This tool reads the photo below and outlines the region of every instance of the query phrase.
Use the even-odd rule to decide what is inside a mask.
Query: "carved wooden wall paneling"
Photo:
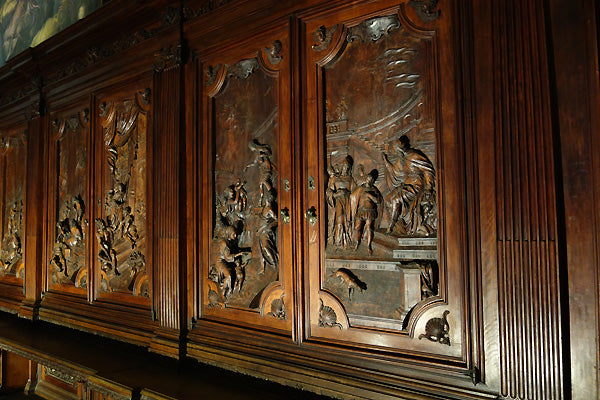
[[[162,327],[167,328],[174,335],[171,345],[173,353],[178,354],[178,335],[177,331],[180,327],[181,305],[180,269],[184,269],[185,264],[181,264],[180,253],[180,224],[184,221],[180,219],[181,202],[180,193],[180,169],[184,164],[181,154],[180,136],[182,132],[180,125],[181,89],[181,69],[177,62],[173,67],[154,75],[156,106],[157,110],[173,110],[167,113],[157,113],[154,134],[156,146],[154,186],[161,189],[154,192],[156,230],[154,236],[154,277],[153,281],[155,317]],[[155,343],[153,347],[155,351],[161,351]],[[161,295],[169,292],[169,296]]]
[[[70,40],[67,32],[19,56],[0,72],[0,182],[0,308],[34,319],[40,302],[40,318],[123,339],[174,357],[184,355],[288,383],[306,385],[335,395],[476,398],[592,398],[598,389],[597,309],[598,305],[596,205],[593,200],[598,166],[593,153],[597,145],[597,31],[593,21],[597,6],[551,0],[478,2],[467,0],[290,1],[153,1],[143,5],[137,15],[126,1],[115,0],[90,23],[90,42]],[[119,27],[105,36],[101,32],[114,14],[122,24],[129,19],[116,9],[131,15],[131,28]]]
[[[279,30],[274,33],[254,38],[228,52],[214,55],[203,60],[202,101],[205,124],[202,165],[206,182],[203,186],[202,234],[201,239],[203,248],[197,301],[201,304],[197,318],[212,320],[219,319],[236,323],[256,325],[291,335],[293,308],[290,208],[291,202],[290,112],[289,79],[290,56],[287,30]]]
[[[91,207],[90,146],[90,107],[84,103],[65,111],[52,113],[49,118],[50,122],[48,137],[49,166],[48,170],[48,197],[47,201],[48,215],[48,226],[46,247],[48,264],[44,266],[44,290],[76,294],[88,299],[90,254],[90,211]]]
[[[465,226],[462,192],[460,133],[455,130],[455,116],[441,112],[442,107],[456,108],[453,86],[456,51],[452,29],[453,9],[447,5],[442,14],[425,22],[407,5],[384,9],[354,8],[305,21],[305,37],[307,101],[306,180],[301,187],[305,194],[307,259],[305,263],[308,291],[305,307],[307,322],[304,333],[306,342],[341,341],[364,348],[377,348],[394,355],[411,354],[432,355],[440,364],[445,360],[462,361],[467,369],[470,339],[466,327],[467,303],[465,258],[455,250],[465,246],[465,238],[449,233]]]
[[[570,356],[570,390],[565,396],[571,395],[573,400],[600,398],[600,350],[598,342],[600,310],[599,235],[600,208],[596,200],[600,194],[600,166],[598,156],[600,152],[600,114],[597,109],[600,102],[600,82],[598,78],[598,4],[594,2],[554,0],[549,2],[548,12],[550,23],[547,27],[551,34],[556,86],[556,126],[560,133],[555,140],[560,150],[560,167],[562,174],[558,176],[557,197],[564,199],[565,214],[561,222],[559,218],[558,226],[565,225],[564,236],[558,235],[557,242],[566,248],[561,256],[561,267],[567,264],[568,282],[561,276],[561,285],[568,293],[569,306],[568,321],[563,318],[562,344],[567,347]],[[569,378],[564,372],[563,378]]]
[[[559,399],[563,397],[562,389],[563,369],[561,350],[558,262],[556,235],[556,207],[552,136],[547,133],[551,131],[551,119],[544,18],[538,11],[542,6],[541,2],[509,1],[495,4],[491,11],[495,66],[494,72],[496,173],[497,203],[498,309],[499,313],[501,394],[513,398]]]
[[[0,130],[0,246],[0,285],[2,293],[0,297],[0,306],[13,309],[23,297],[23,289],[25,274],[25,212],[28,128],[23,126],[6,130]]]
[[[98,114],[95,136],[96,145],[102,145],[102,150],[95,153],[102,156],[96,158],[97,198],[94,228],[96,239],[95,243],[94,276],[95,281],[94,298],[99,300],[108,299],[143,305],[150,305],[151,289],[149,267],[146,262],[149,241],[147,220],[148,198],[148,151],[150,147],[151,117],[150,111],[151,95],[151,87],[115,94],[100,95],[96,100]]]

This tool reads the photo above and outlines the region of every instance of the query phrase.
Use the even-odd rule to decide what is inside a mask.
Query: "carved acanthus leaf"
[[[259,64],[257,58],[251,58],[253,59],[248,59],[240,61],[231,67],[230,68],[230,75],[233,75],[241,79],[246,79],[255,71],[259,69]]]
[[[382,36],[388,35],[391,31],[400,27],[400,21],[396,15],[392,15],[383,17],[373,18],[365,21],[359,25],[350,28],[347,35],[347,41],[352,42],[357,38],[364,42],[369,41],[367,40],[375,41],[379,40]]]

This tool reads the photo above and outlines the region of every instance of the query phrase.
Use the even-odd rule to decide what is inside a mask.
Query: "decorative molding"
[[[238,77],[240,79],[247,79],[254,71],[258,70],[260,66],[256,58],[251,58],[253,59],[248,59],[240,61],[234,65],[230,67],[229,71],[229,75]]]
[[[210,65],[205,68],[205,75],[206,77],[205,86],[210,86],[214,84],[217,78],[219,70],[220,70],[222,64],[218,64],[215,66]]]
[[[75,386],[77,382],[75,378],[67,373],[64,372],[54,368],[45,365],[43,366],[45,374],[64,382],[73,386]]]
[[[439,1],[440,0],[410,0],[408,3],[416,12],[419,18],[424,22],[431,22],[439,18],[441,14],[441,10],[435,10]]]
[[[184,21],[187,21],[198,17],[206,14],[217,9],[218,8],[223,6],[231,2],[233,0],[208,0],[199,7],[200,8],[195,9],[184,7],[183,11],[183,15]]]
[[[369,19],[356,26],[349,28],[347,36],[347,41],[351,43],[358,37],[363,42],[369,41],[369,40],[374,42],[378,40],[382,37],[388,35],[392,30],[400,28],[400,22],[397,15],[391,15],[389,16],[380,17]]]
[[[86,383],[86,385],[89,390],[102,395],[106,397],[105,398],[113,400],[129,400],[132,398],[131,395],[126,395],[113,391],[106,387],[92,381],[88,380]]]
[[[171,45],[167,47],[163,48],[154,55],[156,59],[153,68],[154,73],[161,72],[167,69],[177,66],[181,65],[183,62],[183,47],[180,43],[176,45]]]

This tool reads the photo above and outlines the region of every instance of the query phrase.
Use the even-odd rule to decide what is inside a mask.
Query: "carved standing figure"
[[[278,224],[277,215],[275,209],[276,207],[275,200],[271,192],[267,192],[265,200],[266,201],[261,213],[261,224],[259,228],[259,242],[261,251],[262,263],[262,273],[264,273],[266,265],[268,264],[274,267],[278,266],[278,253],[276,237],[276,231]]]
[[[398,222],[400,222],[400,233],[409,235],[422,234],[429,235],[433,229],[424,223],[425,218],[421,204],[427,192],[430,192],[429,199],[435,198],[434,192],[435,188],[435,170],[433,164],[423,152],[411,147],[409,138],[404,134],[397,140],[396,147],[399,153],[399,159],[393,164],[389,161],[387,154],[383,153],[387,175],[388,186],[392,188],[386,199],[392,208],[392,216],[387,232],[391,233]]]
[[[255,139],[249,143],[249,148],[257,154],[255,161],[246,168],[250,167],[252,165],[258,165],[259,173],[259,206],[261,207],[265,205],[264,201],[265,193],[274,191],[273,184],[273,165],[271,159],[272,155],[272,151],[269,145],[261,144]]]
[[[234,279],[236,279],[236,267],[242,267],[241,257],[247,252],[239,252],[237,246],[237,234],[234,228],[230,226],[225,228],[224,233],[224,238],[219,241],[219,257],[215,265],[217,276],[217,281],[221,288],[223,298],[227,298],[233,291]],[[241,290],[241,282],[239,287]]]
[[[350,197],[351,207],[354,224],[353,239],[356,250],[359,246],[364,232],[368,254],[372,254],[372,248],[371,246],[374,234],[375,226],[375,222],[378,216],[378,207],[382,204],[383,200],[382,196],[379,190],[374,184],[377,178],[378,171],[375,169],[365,175],[364,181],[361,186],[354,191]]]
[[[98,258],[101,263],[101,269],[106,272],[114,270],[115,275],[120,275],[120,274],[117,268],[117,257],[116,252],[113,247],[114,235],[112,228],[101,218],[96,218],[97,229],[96,234],[100,248],[98,254]]]
[[[334,209],[334,218],[333,243],[337,246],[344,248],[348,247],[351,243],[351,223],[350,196],[356,185],[351,173],[353,164],[352,156],[348,156],[342,161],[339,172],[330,177],[326,193],[328,202]]]

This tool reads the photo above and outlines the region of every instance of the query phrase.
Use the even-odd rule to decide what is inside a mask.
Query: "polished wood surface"
[[[88,17],[34,48],[19,54],[0,69],[0,310],[134,344],[183,362],[191,359],[333,396],[363,398],[468,398],[591,399],[599,396],[597,218],[598,77],[597,4],[583,1],[317,0],[157,0],[142,2],[113,0]],[[49,396],[142,397],[178,395],[114,376],[86,372],[86,387],[30,357],[28,385]],[[64,361],[77,362],[79,356],[69,352]]]

